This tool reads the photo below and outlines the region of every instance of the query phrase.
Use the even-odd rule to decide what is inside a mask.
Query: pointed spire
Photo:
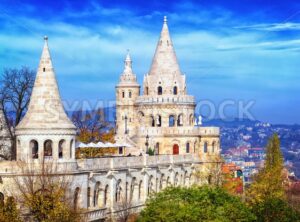
[[[151,69],[150,67],[149,75],[176,75],[181,74],[180,68],[178,63],[173,45],[169,32],[168,26],[167,23],[167,18],[165,15],[164,18],[163,25],[161,33],[152,62]]]
[[[132,60],[130,55],[129,50],[127,50],[126,59],[125,57],[124,64],[124,70],[122,74],[121,75],[120,80],[120,84],[137,84],[136,76],[133,72],[132,67]]]
[[[70,121],[65,112],[62,104],[56,79],[54,69],[52,64],[50,52],[48,46],[48,38],[46,35],[44,38],[44,45],[35,81],[27,113],[17,127],[17,131],[29,129],[39,130],[52,129],[68,129],[75,130],[74,124]]]
[[[125,66],[124,70],[124,74],[126,72],[133,73],[132,70],[132,61],[130,55],[129,50],[128,48],[126,58],[124,62]]]

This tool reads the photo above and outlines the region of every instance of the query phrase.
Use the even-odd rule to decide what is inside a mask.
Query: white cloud
[[[300,23],[286,22],[282,22],[284,23],[276,23],[262,24],[258,24],[241,26],[237,26],[234,28],[241,29],[255,30],[264,31],[272,31],[276,32],[281,31],[300,30]]]

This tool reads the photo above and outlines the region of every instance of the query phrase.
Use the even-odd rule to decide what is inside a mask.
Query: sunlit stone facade
[[[179,154],[194,153],[203,155],[212,154],[218,155],[220,151],[219,132],[219,128],[195,126],[195,100],[193,96],[187,94],[186,77],[181,71],[176,56],[172,41],[168,29],[166,16],[161,33],[152,62],[149,73],[144,76],[143,85],[143,93],[140,92],[140,87],[137,81],[136,75],[132,72],[132,62],[129,53],[126,57],[124,70],[116,87],[117,122],[117,140],[128,143],[137,148],[137,152],[145,153],[148,148],[155,149],[155,154]]]
[[[100,221],[112,215],[116,216],[126,206],[134,211],[139,211],[143,206],[147,198],[151,193],[160,191],[168,186],[190,186],[196,183],[205,183],[206,181],[196,176],[196,171],[209,171],[208,165],[219,156],[219,128],[194,127],[194,114],[195,102],[193,96],[187,96],[185,78],[179,69],[165,19],[161,36],[155,54],[150,72],[144,78],[143,95],[140,94],[140,87],[132,70],[132,63],[129,54],[125,60],[125,68],[119,83],[116,87],[117,97],[117,125],[116,140],[132,144],[126,152],[136,152],[139,156],[86,159],[75,159],[75,135],[76,129],[67,116],[63,108],[46,38],[32,94],[28,111],[16,130],[17,140],[17,161],[0,161],[0,199],[13,195],[17,195],[13,177],[22,176],[22,171],[18,163],[33,166],[37,168],[44,162],[57,165],[57,174],[70,179],[69,194],[75,207],[86,209],[87,221]],[[145,154],[147,147],[156,148],[156,155],[150,156]],[[145,147],[147,137],[149,145]]]

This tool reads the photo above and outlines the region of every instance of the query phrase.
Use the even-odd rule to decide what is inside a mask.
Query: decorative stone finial
[[[164,16],[164,24],[167,24],[167,16]]]
[[[44,36],[44,40],[47,41],[48,41],[48,36]]]

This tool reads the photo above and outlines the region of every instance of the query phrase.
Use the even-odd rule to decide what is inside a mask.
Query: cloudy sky
[[[219,106],[225,100],[233,100],[237,105],[239,101],[246,103],[254,101],[251,112],[256,119],[276,123],[300,123],[300,2],[292,0],[216,0],[210,1],[206,0],[162,1],[117,1],[113,0],[101,1],[92,0],[86,1],[52,1],[0,0],[0,71],[5,68],[27,66],[36,69],[43,45],[43,36],[47,35],[61,93],[63,99],[69,103],[88,101],[94,105],[100,100],[109,101],[114,99],[114,87],[123,69],[123,61],[128,48],[131,52],[134,70],[141,84],[144,73],[148,72],[162,25],[163,15],[168,16],[168,24],[181,68],[187,77],[188,92],[196,96],[198,101],[208,100]],[[230,107],[233,113],[234,107]]]

